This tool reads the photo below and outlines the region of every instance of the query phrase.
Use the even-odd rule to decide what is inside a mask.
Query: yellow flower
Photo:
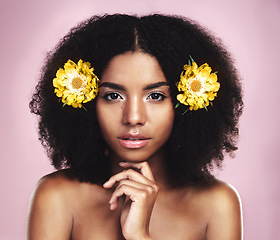
[[[214,100],[220,87],[220,83],[217,81],[217,77],[216,73],[211,73],[212,70],[207,63],[204,64],[199,67],[197,66],[196,62],[192,62],[192,65],[184,65],[183,70],[180,76],[180,80],[177,85],[177,87],[180,93],[177,96],[177,100],[181,103],[189,106],[189,110],[197,110],[203,108],[207,109],[207,106],[209,106],[209,102]]]
[[[75,108],[81,108],[82,104],[90,101],[95,98],[98,94],[99,89],[98,87],[99,83],[99,79],[93,72],[94,68],[91,68],[90,63],[79,60],[77,64],[70,60],[68,60],[64,65],[63,69],[61,68],[57,71],[56,76],[53,80],[54,92],[57,97],[61,98],[62,102],[66,104]]]

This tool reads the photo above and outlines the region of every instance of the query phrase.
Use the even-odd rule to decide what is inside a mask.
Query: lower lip
[[[147,145],[149,141],[149,139],[137,140],[129,140],[119,139],[121,145],[126,148],[135,149],[141,148]]]

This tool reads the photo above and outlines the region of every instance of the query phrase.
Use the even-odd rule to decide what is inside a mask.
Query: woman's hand
[[[121,196],[125,196],[126,198],[121,210],[121,224],[123,236],[128,240],[151,239],[149,235],[149,227],[150,219],[155,201],[159,190],[156,184],[151,170],[147,162],[138,163],[122,162],[121,161],[120,166],[125,168],[129,168],[113,176],[104,184],[104,188],[112,188],[117,182],[118,184],[113,193],[109,202],[111,210],[115,210],[118,206],[118,201]],[[132,168],[137,169],[138,171],[131,169]]]

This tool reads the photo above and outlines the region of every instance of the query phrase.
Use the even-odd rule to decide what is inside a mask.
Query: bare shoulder
[[[215,180],[211,185],[203,188],[199,192],[199,197],[203,205],[205,212],[208,224],[207,225],[207,239],[234,239],[238,240],[242,239],[242,210],[240,197],[237,191],[234,187],[227,183],[223,182],[219,180]]]
[[[62,195],[77,185],[78,181],[71,173],[70,171],[66,170],[59,170],[59,171],[43,176],[38,182],[35,188],[34,194],[37,195],[43,194],[46,195],[60,194]]]
[[[38,239],[39,235],[41,239],[52,239],[56,236],[62,236],[58,239],[70,239],[75,214],[80,211],[79,206],[85,206],[89,203],[94,203],[94,196],[100,194],[102,188],[96,185],[88,183],[81,183],[69,170],[61,170],[45,176],[39,180],[32,196],[29,210],[28,223],[28,240]]]
[[[37,184],[32,196],[29,210],[28,219],[28,225],[27,238],[28,240],[43,239],[51,239],[54,235],[61,236],[60,240],[69,238],[71,234],[72,222],[72,215],[70,210],[69,212],[69,205],[67,201],[65,201],[66,197],[65,193],[67,192],[72,183],[65,173],[65,171],[58,171],[42,178]],[[49,231],[52,229],[54,231]]]
[[[206,197],[211,198],[211,207],[216,208],[234,207],[234,206],[239,208],[241,203],[239,194],[238,193],[236,189],[231,185],[225,182],[219,180],[215,180],[208,188],[207,186],[203,192],[204,193]]]
[[[80,182],[77,177],[68,170],[60,170],[56,172],[47,175],[43,177],[39,180],[32,196],[33,200],[40,201],[43,205],[43,203],[50,204],[53,202],[57,205],[61,204],[69,210],[74,209],[75,205],[74,206],[75,201],[81,201],[88,198],[92,201],[99,198],[102,194],[106,193],[103,188],[97,185],[89,183],[84,182]],[[72,206],[69,205],[72,204]]]
[[[67,171],[63,170],[64,171],[58,171],[47,175],[41,178],[38,182],[33,192],[31,201],[32,203],[45,204],[50,204],[54,201],[57,206],[61,201],[62,203],[63,199],[67,197],[67,193],[68,195],[74,187],[77,181],[73,178],[71,178],[71,177]]]

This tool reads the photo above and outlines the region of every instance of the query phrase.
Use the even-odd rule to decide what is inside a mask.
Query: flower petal
[[[56,95],[62,99],[62,102],[75,108],[82,108],[82,102],[86,102],[90,101],[96,97],[99,90],[98,86],[99,84],[99,80],[97,76],[93,73],[93,69],[88,62],[84,62],[80,59],[77,64],[71,60],[69,60],[64,64],[64,68],[58,69],[56,76],[53,80],[53,85],[55,89],[54,91]],[[81,86],[78,88],[72,85],[74,79],[81,79]]]
[[[180,76],[180,81],[176,84],[180,94],[177,95],[177,100],[181,103],[188,105],[190,110],[195,110],[207,107],[212,100],[217,96],[216,92],[220,89],[220,84],[217,80],[217,73],[211,73],[212,70],[210,66],[206,63],[198,67],[195,61],[193,61],[191,66],[187,64],[183,66],[183,70]],[[199,85],[201,84],[201,87],[194,87]]]

